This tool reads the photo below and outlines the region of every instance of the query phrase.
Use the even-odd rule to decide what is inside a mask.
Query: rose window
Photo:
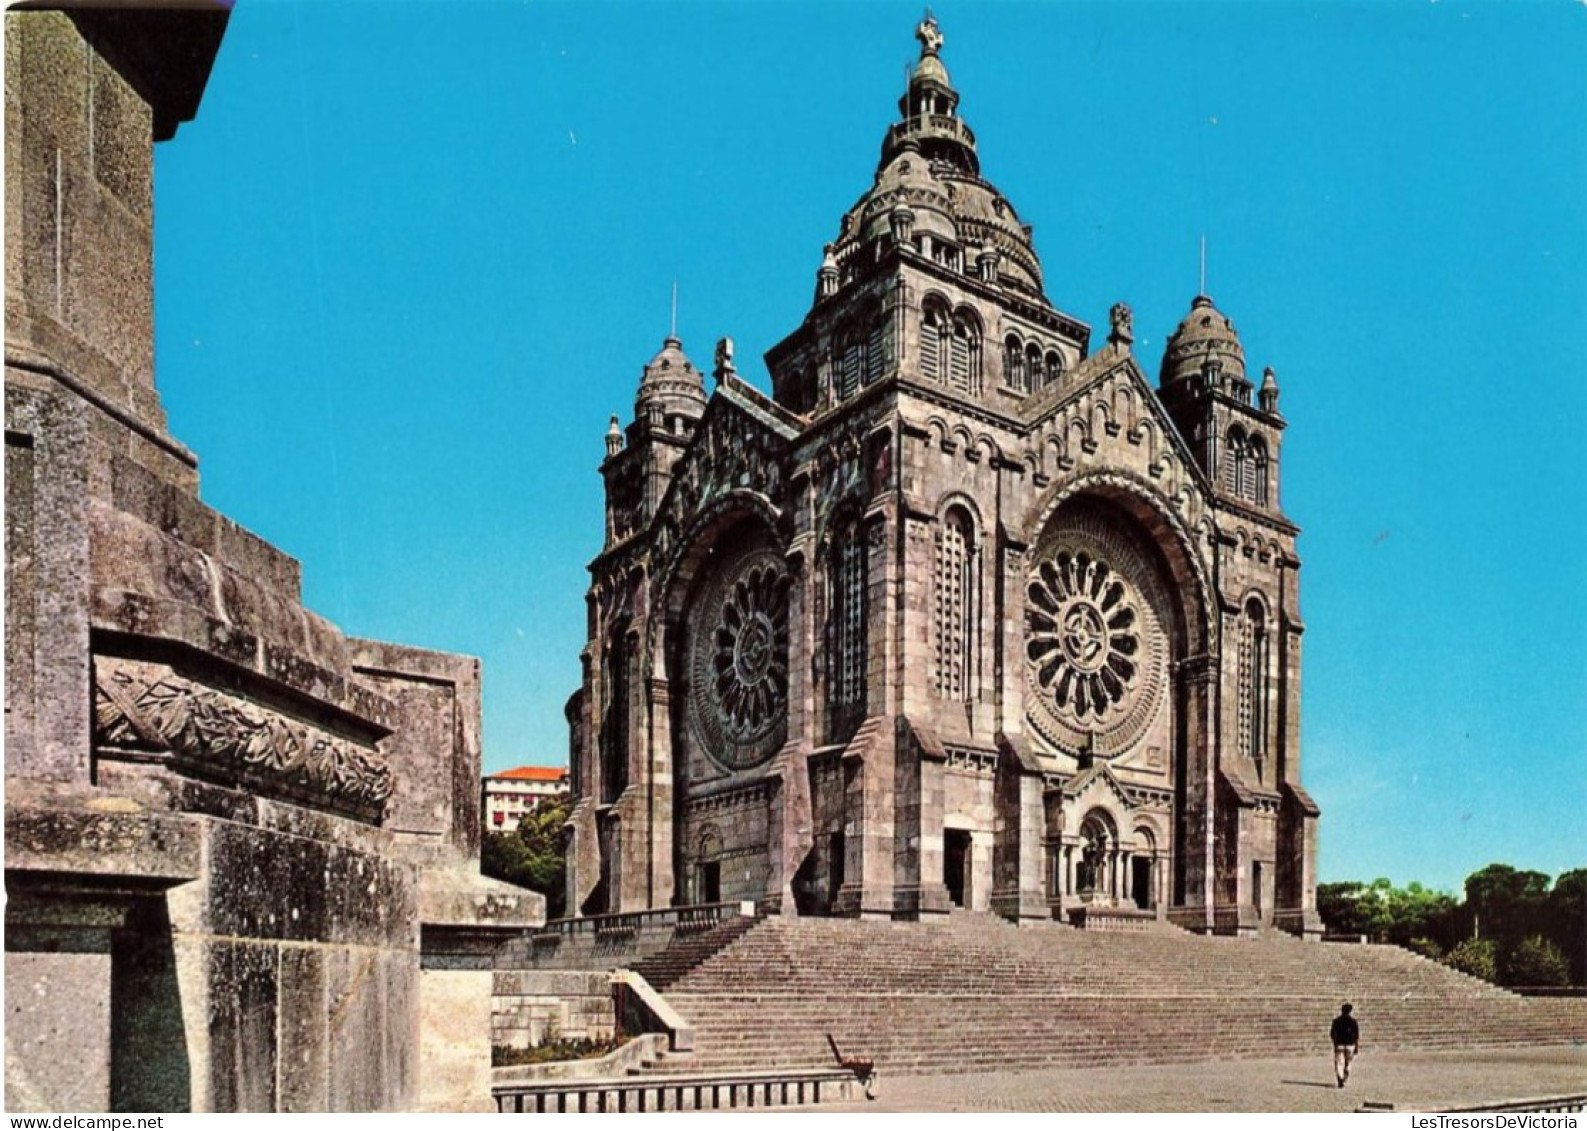
[[[1141,661],[1141,618],[1130,585],[1105,562],[1082,550],[1074,553],[1066,549],[1042,562],[1030,581],[1027,653],[1037,686],[1057,710],[1082,722],[1111,720],[1126,705],[1138,681]]]
[[[749,741],[761,736],[780,718],[788,693],[788,629],[787,588],[785,578],[772,568],[760,567],[747,570],[724,595],[714,633],[711,666],[712,687],[725,733],[736,741]]]

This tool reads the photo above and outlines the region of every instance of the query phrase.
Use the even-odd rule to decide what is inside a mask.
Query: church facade
[[[1015,919],[1168,920],[1195,931],[1315,933],[1315,806],[1299,783],[1300,636],[1296,527],[1280,509],[1282,419],[1274,371],[1252,378],[1231,320],[1200,295],[1166,344],[1155,386],[1134,352],[1130,309],[1114,305],[1105,341],[1047,300],[1029,225],[985,178],[930,16],[916,29],[922,50],[870,188],[841,220],[802,324],[766,354],[772,397],[738,377],[730,339],[718,344],[711,387],[672,337],[643,370],[632,423],[607,433],[605,544],[592,566],[582,687],[568,703],[574,800],[568,861],[569,912],[588,915],[741,899],[781,913],[919,918],[963,907]]]

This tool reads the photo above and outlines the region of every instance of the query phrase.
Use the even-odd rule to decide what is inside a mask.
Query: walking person
[[[1359,1025],[1352,1015],[1352,1004],[1346,1003],[1340,1007],[1340,1015],[1333,1020],[1330,1029],[1330,1035],[1334,1050],[1334,1068],[1338,1087],[1343,1088],[1348,1080],[1351,1065],[1359,1050]]]

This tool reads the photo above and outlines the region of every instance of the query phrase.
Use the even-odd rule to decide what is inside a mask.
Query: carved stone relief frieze
[[[379,752],[238,696],[179,676],[165,665],[97,656],[94,662],[93,735],[99,756],[163,755],[176,771],[371,820],[379,818],[392,788],[391,769]]]

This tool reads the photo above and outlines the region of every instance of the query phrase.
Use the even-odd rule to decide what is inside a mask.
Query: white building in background
[[[522,766],[483,777],[484,799],[483,818],[486,831],[504,832],[516,829],[522,816],[542,798],[566,795],[569,791],[568,770],[564,767]]]

